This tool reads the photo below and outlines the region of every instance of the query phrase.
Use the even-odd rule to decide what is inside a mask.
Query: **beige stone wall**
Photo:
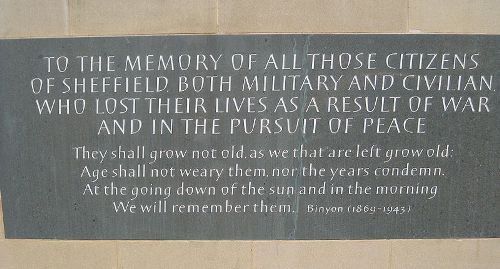
[[[228,34],[243,33],[341,33],[477,33],[500,34],[500,1],[495,0],[258,0],[31,0],[0,0],[0,38],[124,35],[190,33]],[[0,239],[0,268],[276,268],[473,268],[500,268],[500,239],[440,240],[316,241],[113,241],[10,240]],[[0,210],[0,238],[3,238],[2,215]]]
[[[500,1],[496,0],[142,0],[108,0],[104,1],[92,0],[0,0],[0,38],[31,37],[74,36],[93,36],[189,33],[231,34],[240,33],[346,33],[406,33],[411,32],[434,33],[481,33],[496,34],[500,33]]]

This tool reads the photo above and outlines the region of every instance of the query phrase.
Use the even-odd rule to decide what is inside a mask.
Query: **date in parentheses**
[[[357,204],[359,205],[351,205],[347,206],[347,212],[349,213],[364,214],[368,214],[372,215],[378,213],[382,213],[388,215],[400,215],[410,213],[412,209],[410,205],[406,206],[384,206],[380,207],[368,205],[363,205]]]

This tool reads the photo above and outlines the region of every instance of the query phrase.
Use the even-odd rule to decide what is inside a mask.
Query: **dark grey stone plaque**
[[[500,217],[499,124],[500,37],[496,36],[460,35],[247,35],[243,36],[170,36],[0,40],[0,47],[0,178],[6,238],[108,239],[357,239],[498,237]]]

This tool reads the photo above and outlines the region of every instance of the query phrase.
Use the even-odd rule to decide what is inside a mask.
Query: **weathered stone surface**
[[[371,1],[353,0],[347,2],[343,0],[320,0],[313,3],[297,0],[275,0],[271,1],[247,0],[220,0],[218,12],[219,32],[224,33],[329,33],[372,33],[377,32],[394,33],[407,32],[408,18],[408,0],[375,0]]]
[[[499,2],[495,0],[480,0],[476,1],[458,0],[445,0],[441,1],[423,0],[410,0],[409,11],[409,32],[436,33],[471,33],[500,34],[500,22],[498,18],[500,14]]]
[[[143,2],[129,0],[123,1],[112,0],[108,1],[69,1],[69,5],[71,15],[69,19],[71,35],[90,36],[134,34],[139,35],[150,34],[184,33],[215,33],[217,25],[217,8],[215,0],[188,0],[184,1],[166,0],[154,0]]]

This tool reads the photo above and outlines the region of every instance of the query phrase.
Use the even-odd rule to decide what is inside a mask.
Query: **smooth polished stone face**
[[[499,36],[457,35],[259,35],[201,36],[166,36],[0,40],[0,165],[2,174],[0,178],[6,238],[103,239],[354,239],[499,237],[499,96]]]

